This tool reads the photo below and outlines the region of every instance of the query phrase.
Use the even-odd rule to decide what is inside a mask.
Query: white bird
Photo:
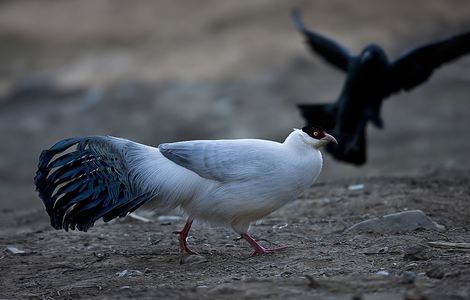
[[[162,144],[155,148],[124,139],[109,136],[75,137],[62,140],[41,154],[35,179],[36,188],[50,217],[52,226],[57,229],[87,231],[100,217],[105,221],[124,216],[150,201],[152,205],[172,208],[181,207],[189,216],[187,223],[179,233],[180,253],[197,254],[187,247],[186,239],[194,218],[231,227],[254,248],[254,254],[264,254],[285,248],[266,249],[255,241],[248,233],[250,223],[267,215],[294,199],[303,191],[312,185],[322,170],[322,156],[319,148],[331,142],[338,143],[334,137],[315,127],[305,127],[301,130],[295,129],[282,143],[257,139],[211,140],[197,140]]]

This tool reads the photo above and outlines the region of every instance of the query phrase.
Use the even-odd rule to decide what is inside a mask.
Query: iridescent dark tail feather
[[[142,191],[129,179],[130,175],[125,156],[126,152],[137,144],[127,140],[104,136],[94,136],[92,137],[75,137],[61,140],[49,149],[42,152],[39,159],[38,168],[34,181],[37,191],[45,206],[53,227],[57,229],[86,231],[93,225],[95,221],[101,218],[105,221],[124,216],[133,211],[152,198],[152,193]]]

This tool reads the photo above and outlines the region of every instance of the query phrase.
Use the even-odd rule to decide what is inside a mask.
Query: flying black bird
[[[292,15],[293,21],[298,30],[303,34],[311,51],[316,53],[332,65],[348,74],[340,95],[336,103],[324,104],[302,104],[298,105],[302,115],[309,125],[321,125],[325,130],[329,130],[338,138],[339,144],[329,144],[326,150],[337,159],[359,165],[366,163],[366,126],[370,120],[377,128],[383,128],[383,122],[381,116],[382,101],[393,94],[403,91],[408,91],[427,81],[435,70],[442,65],[470,52],[470,32],[461,34],[406,51],[394,61],[389,61],[385,52],[380,46],[373,44],[366,46],[359,55],[354,56],[344,47],[330,39],[306,28],[302,21],[298,10],[293,10]]]

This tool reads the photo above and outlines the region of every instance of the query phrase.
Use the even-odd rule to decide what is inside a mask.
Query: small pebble
[[[445,276],[445,272],[444,271],[441,267],[437,266],[435,266],[428,270],[427,270],[425,274],[430,278],[437,279],[441,279]]]
[[[151,220],[142,216],[135,214],[136,213],[132,213],[127,216],[131,218],[142,222],[147,223],[151,222]]]
[[[7,251],[13,254],[25,254],[26,252],[26,251],[18,249],[18,248],[11,246],[10,246],[6,248]]]
[[[276,224],[272,226],[273,229],[278,230],[288,227],[288,224],[287,223],[284,223],[280,224]]]
[[[376,272],[376,274],[382,276],[387,277],[391,274],[387,271],[383,270]]]
[[[416,261],[421,260],[427,260],[431,257],[429,257],[429,252],[426,246],[425,246],[417,244],[409,247],[405,249],[403,258],[406,260]]]
[[[364,189],[365,185],[363,184],[356,184],[354,185],[350,185],[348,186],[348,190],[353,191],[355,191]]]
[[[415,272],[407,271],[406,270],[403,274],[402,278],[402,282],[405,283],[410,284],[415,282],[417,276]]]
[[[182,217],[178,216],[160,216],[156,219],[160,222],[171,222],[178,221],[182,219]]]
[[[118,277],[124,277],[141,276],[143,273],[141,271],[137,270],[123,270],[123,271],[115,273]]]

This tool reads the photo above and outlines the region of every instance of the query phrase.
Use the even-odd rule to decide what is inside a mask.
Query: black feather
[[[50,217],[52,226],[57,229],[86,231],[93,226],[94,222],[101,218],[107,221],[119,216],[124,216],[128,213],[133,211],[152,198],[153,194],[140,189],[138,183],[130,181],[129,170],[126,160],[126,151],[136,143],[111,137],[78,137],[61,140],[49,149],[42,152],[40,156],[34,183]]]
[[[350,62],[353,58],[347,49],[333,40],[330,39],[306,28],[304,24],[301,19],[301,15],[299,10],[295,9],[292,12],[292,20],[298,31],[302,33],[305,38],[305,41],[309,48],[317,53],[324,59],[331,64],[336,67],[343,71],[347,71]]]

